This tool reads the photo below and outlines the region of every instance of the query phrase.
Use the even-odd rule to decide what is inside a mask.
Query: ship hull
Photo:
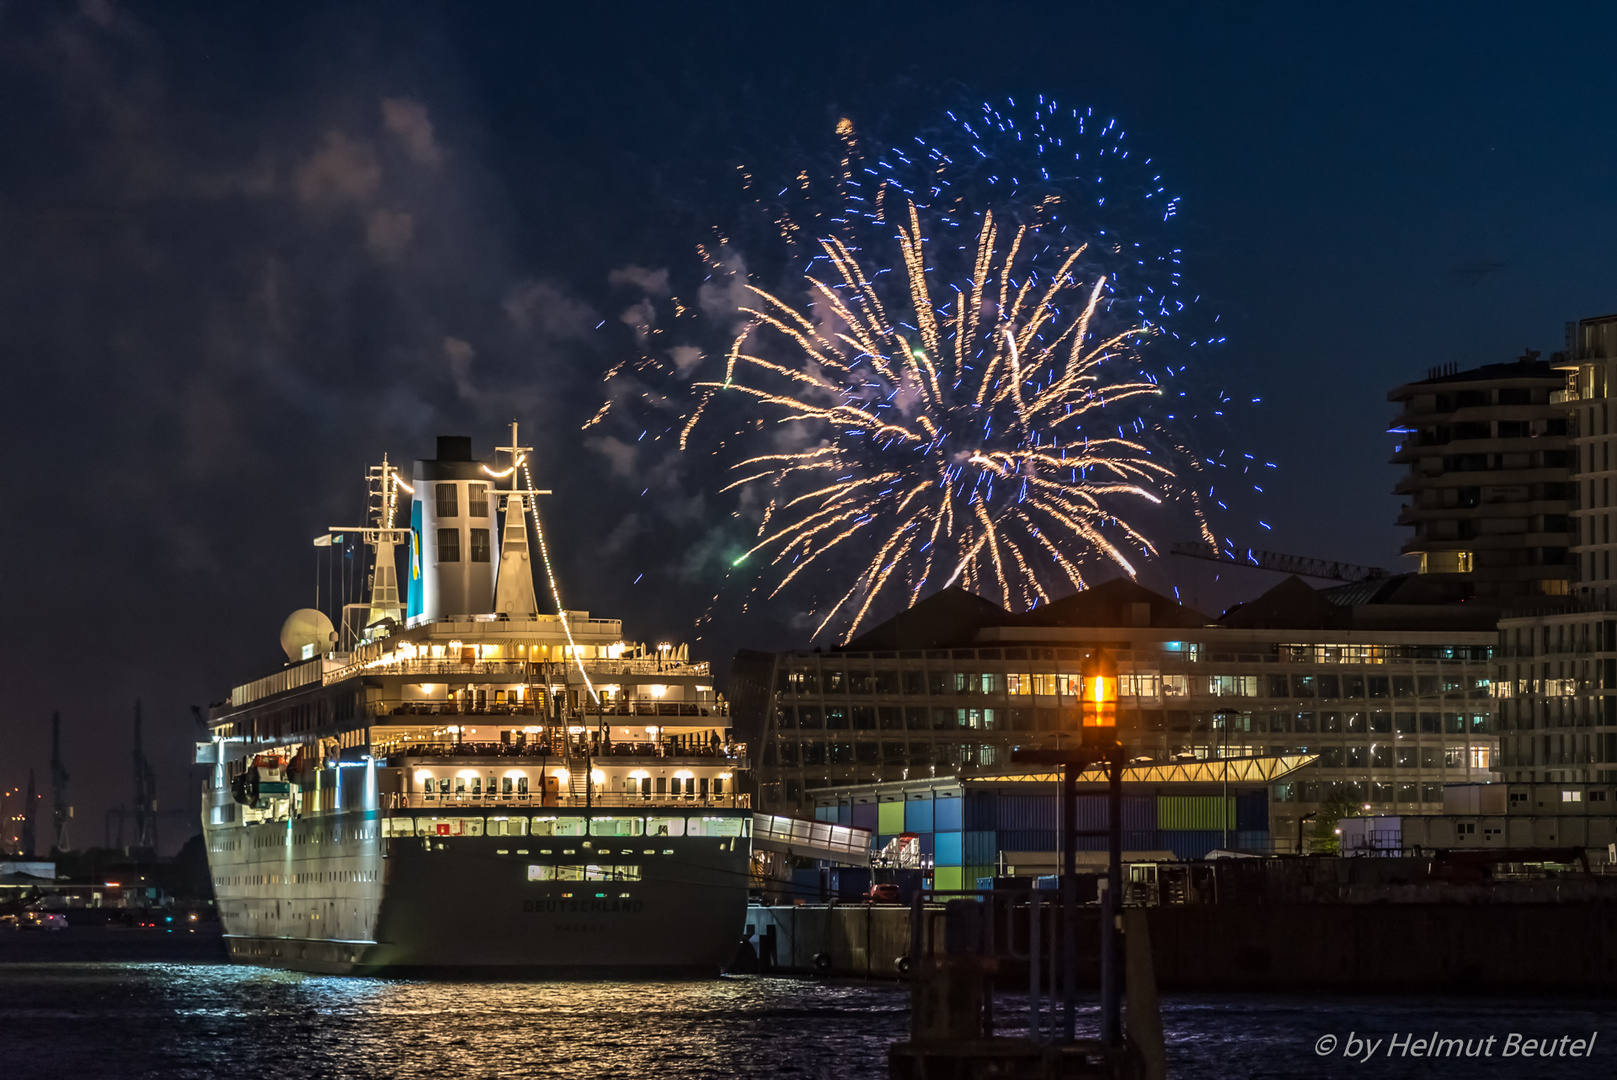
[[[298,826],[266,825],[209,829],[210,853],[229,954],[234,962],[330,974],[423,974],[502,977],[712,977],[734,958],[745,920],[750,842],[746,837],[622,837],[592,842],[530,837],[377,837],[379,821],[361,814],[340,814],[311,828],[322,843],[298,843]],[[555,880],[563,872],[633,869],[634,880]]]

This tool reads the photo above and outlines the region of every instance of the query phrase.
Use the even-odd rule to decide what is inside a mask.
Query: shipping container
[[[873,832],[877,831],[877,804],[866,802],[852,804],[851,811],[851,823],[852,827],[869,830]]]
[[[1058,819],[1058,801],[1054,796],[1001,795],[998,800],[998,812],[996,822],[990,826],[1001,831],[1015,830],[1056,829]]]
[[[1124,852],[1142,852],[1168,850],[1159,843],[1157,829],[1147,830],[1125,830],[1122,836],[1122,844]]]
[[[1022,829],[1018,830],[1002,830],[998,833],[999,841],[999,850],[1009,852],[1053,852],[1058,850],[1058,832],[1054,829]]]
[[[900,801],[878,803],[878,814],[877,825],[879,832],[886,834],[897,834],[905,831],[905,803]]]
[[[919,851],[922,856],[931,856],[935,854],[934,832],[926,831],[918,834],[919,844]]]
[[[1161,849],[1170,851],[1180,860],[1195,860],[1204,858],[1211,851],[1222,846],[1224,833],[1220,830],[1177,830],[1163,829],[1158,832]]]
[[[956,832],[962,829],[962,800],[958,797],[940,797],[934,801],[934,830],[939,833]]]
[[[1238,850],[1248,852],[1271,853],[1273,849],[1271,833],[1266,830],[1241,830],[1232,836],[1232,841]]]
[[[904,831],[923,834],[933,832],[934,826],[933,801],[929,798],[924,799],[910,799],[904,803]]]
[[[997,868],[993,863],[969,865],[962,868],[962,880],[967,883],[964,887],[980,889],[985,888],[992,888],[992,881]],[[980,883],[984,881],[988,882],[987,886]]]
[[[944,866],[940,865],[935,868],[933,878],[933,888],[939,891],[958,890],[962,888],[962,872],[959,866]]]
[[[1164,830],[1206,830],[1232,828],[1236,825],[1233,800],[1226,801],[1221,796],[1160,796],[1157,801],[1157,828]]]
[[[1269,827],[1268,808],[1268,795],[1262,791],[1234,796],[1236,807],[1235,815],[1236,819],[1235,827],[1242,831],[1267,831]]]
[[[967,830],[962,835],[962,862],[967,865],[992,863],[996,861],[996,854],[999,849],[996,832],[992,830]]]
[[[937,867],[950,866],[957,867],[963,864],[962,834],[958,832],[939,832],[934,835],[934,860]]]
[[[837,823],[838,819],[837,810],[837,806],[816,806],[814,813],[815,820],[824,822]]]
[[[997,820],[997,815],[999,798],[995,792],[967,790],[963,799],[963,828],[969,830],[993,829]]]
[[[1157,799],[1153,796],[1125,795],[1123,799],[1123,826],[1125,830],[1155,830],[1157,826]]]

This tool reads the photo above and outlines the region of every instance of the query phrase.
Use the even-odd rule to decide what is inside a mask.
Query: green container
[[[960,867],[944,867],[940,866],[934,868],[934,888],[938,890],[957,890],[962,888],[962,871]]]
[[[901,801],[881,802],[878,807],[878,822],[877,833],[884,835],[895,835],[905,831],[905,803]]]
[[[1164,830],[1213,830],[1234,829],[1236,820],[1234,798],[1226,799],[1219,796],[1159,796],[1157,803],[1157,827]]]

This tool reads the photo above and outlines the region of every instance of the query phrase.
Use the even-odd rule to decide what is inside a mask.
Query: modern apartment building
[[[1617,496],[1617,464],[1612,444],[1617,440],[1617,413],[1612,400],[1617,393],[1617,314],[1583,320],[1576,325],[1570,352],[1556,363],[1566,382],[1554,400],[1567,417],[1573,454],[1572,490],[1571,597],[1550,614],[1523,611],[1501,621],[1496,678],[1501,729],[1502,768],[1506,779],[1515,782],[1617,782],[1617,597],[1613,597],[1614,574],[1613,501]]]
[[[1491,656],[1497,638],[1490,615],[1470,620],[1456,607],[1384,603],[1398,579],[1317,592],[1295,578],[1215,620],[1122,578],[1019,615],[956,589],[937,594],[837,650],[777,654],[759,777],[764,804],[804,813],[814,804],[815,791],[1004,766],[1016,746],[1059,746],[1078,737],[1077,689],[1084,666],[1103,656],[1117,668],[1119,734],[1134,757],[1163,761],[1306,752],[1320,758],[1271,792],[1276,838],[1296,837],[1298,823],[1335,786],[1377,809],[1428,812],[1441,805],[1443,784],[1495,779]]]
[[[1572,465],[1565,409],[1550,399],[1565,388],[1563,374],[1531,350],[1518,360],[1459,371],[1451,367],[1431,370],[1427,379],[1396,387],[1387,397],[1401,407],[1390,430],[1402,437],[1391,460],[1409,469],[1394,491],[1408,498],[1397,521],[1415,531],[1401,551],[1417,560],[1417,572],[1445,587],[1451,600],[1509,601],[1525,597],[1566,594],[1569,575],[1569,472]]]

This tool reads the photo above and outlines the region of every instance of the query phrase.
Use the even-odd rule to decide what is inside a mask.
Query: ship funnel
[[[437,458],[415,462],[411,512],[412,542],[412,579],[418,578],[419,587],[409,590],[409,617],[431,619],[491,613],[499,553],[495,545],[497,499],[491,498],[493,483],[489,472],[473,456],[471,438],[462,436],[440,436],[437,441]]]

